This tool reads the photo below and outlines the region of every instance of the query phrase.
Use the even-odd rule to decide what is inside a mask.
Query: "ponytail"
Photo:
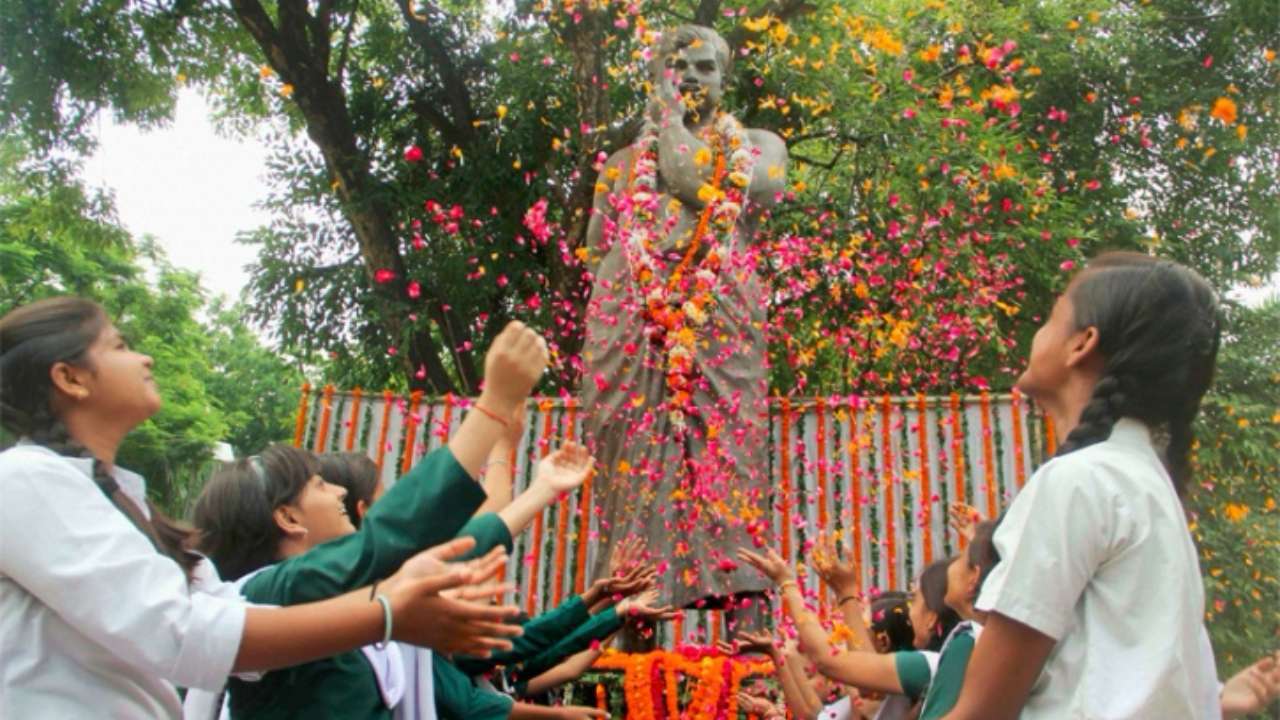
[[[1124,416],[1142,421],[1154,432],[1163,432],[1168,438],[1163,460],[1178,495],[1183,496],[1191,480],[1190,450],[1194,443],[1193,423],[1213,377],[1220,340],[1217,297],[1204,278],[1182,265],[1136,253],[1112,252],[1098,256],[1075,278],[1067,292],[1074,308],[1076,329],[1095,327],[1098,333],[1098,350],[1104,362],[1103,373],[1077,423],[1056,454],[1063,455],[1108,439],[1116,422]]]

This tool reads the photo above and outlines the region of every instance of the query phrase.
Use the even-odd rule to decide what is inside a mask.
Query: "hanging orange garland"
[[[966,498],[964,486],[965,466],[964,462],[963,441],[961,417],[961,399],[957,393],[952,393],[950,397],[950,419],[952,427],[952,450],[955,486],[953,498],[953,502],[965,502]],[[963,550],[967,545],[966,537],[960,536],[958,540],[958,547]]]
[[[881,437],[883,457],[883,502],[885,510],[885,532],[887,555],[887,588],[897,588],[895,503],[894,493],[892,437],[891,433],[892,407],[891,398],[886,394],[881,397]]]
[[[383,395],[383,412],[377,450],[376,465],[378,469],[380,478],[383,467],[388,435],[391,414],[393,393],[389,390],[384,390]]]
[[[791,515],[790,432],[790,421],[791,409],[789,397],[781,399],[781,445],[780,449],[781,477],[780,530],[782,551],[782,555],[788,562],[792,562],[790,533]]]
[[[862,540],[861,465],[860,461],[861,455],[858,426],[858,402],[856,398],[849,398],[849,473],[851,488],[852,537],[851,543],[855,567],[862,568]],[[860,584],[863,578],[859,578]]]
[[[543,540],[544,513],[539,512],[534,518],[532,539],[533,561],[530,570],[528,591],[526,597],[526,610],[529,615],[534,615],[537,606],[539,565]],[[553,430],[551,413],[552,405],[549,400],[542,400],[537,407],[543,416],[543,425],[540,457],[546,457],[550,452],[550,441]]]
[[[324,452],[324,448],[329,431],[332,415],[332,400],[335,390],[333,384],[328,384],[323,388],[322,403],[322,409],[320,425],[314,443],[314,452],[318,454]]]
[[[991,412],[990,397],[987,391],[983,390],[980,396],[981,412],[982,441],[984,470],[984,477],[986,488],[987,512],[986,518],[995,518],[997,502]]]
[[[570,503],[566,500],[560,500],[558,509],[556,545],[555,550],[555,575],[553,581],[553,606],[560,606],[563,597],[566,557],[568,549],[567,540],[567,532],[569,524],[569,507]],[[576,404],[572,398],[567,402],[566,427],[564,434],[566,441],[573,441],[575,432]]]
[[[1021,489],[1025,483],[1022,417],[1021,408],[1021,393],[1015,388],[1012,393],[1011,404],[1012,434],[1015,480],[1017,488]]]
[[[296,447],[301,447],[303,442],[305,431],[309,402],[310,384],[304,382],[301,388],[301,395],[295,423],[295,433],[293,445]]]
[[[1044,418],[1044,427],[1046,435],[1046,455],[1050,458],[1056,454],[1057,445],[1056,430],[1052,417],[1045,413]]]
[[[921,488],[921,519],[923,535],[922,543],[924,564],[927,566],[932,560],[933,553],[932,528],[932,509],[933,505],[928,444],[927,410],[926,397],[922,394],[917,394],[916,400],[917,418],[917,437],[919,449]]]
[[[412,465],[416,440],[417,422],[417,414],[423,394],[421,390],[416,390],[411,394],[409,407],[405,425],[404,444],[400,473],[407,474]],[[450,407],[450,397],[446,397],[446,408]]]
[[[352,392],[353,401],[348,423],[349,423],[347,436],[345,444],[345,452],[352,452],[354,448],[354,444],[359,420],[359,410],[361,405],[362,395],[361,388],[357,387]]]
[[[748,661],[696,648],[688,648],[681,652],[660,650],[642,654],[628,654],[613,650],[606,651],[593,665],[594,670],[624,671],[623,686],[627,704],[625,718],[637,720],[657,720],[660,710],[670,720],[711,720],[737,717],[736,695],[746,677],[771,675],[776,671],[771,661]],[[696,681],[689,702],[682,713],[679,705],[679,678],[681,674]],[[654,694],[653,681],[656,671],[662,673],[664,689],[659,697]],[[660,696],[663,707],[654,707]],[[721,714],[720,707],[727,707],[729,712]]]

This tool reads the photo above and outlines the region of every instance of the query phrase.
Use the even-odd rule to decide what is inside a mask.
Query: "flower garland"
[[[684,646],[678,651],[658,650],[642,654],[628,654],[613,650],[606,651],[593,665],[596,670],[624,670],[623,686],[627,704],[626,717],[641,720],[669,719],[708,720],[736,717],[736,695],[743,680],[754,675],[771,675],[775,669],[770,661],[748,661],[735,657],[727,657],[710,648]],[[688,704],[682,713],[679,708],[679,684],[675,677],[678,673],[696,681]],[[658,676],[665,676],[662,689],[653,680]],[[722,710],[726,705],[735,712],[729,714]]]
[[[697,330],[707,322],[720,270],[733,249],[738,220],[744,207],[756,159],[745,129],[735,117],[727,113],[717,113],[709,140],[714,161],[713,179],[698,190],[698,198],[706,204],[680,263],[663,279],[666,264],[658,240],[671,232],[679,213],[668,213],[662,228],[658,229],[658,126],[649,119],[634,147],[628,197],[620,204],[618,225],[628,266],[640,298],[644,299],[645,335],[663,350],[665,378],[669,394],[665,409],[676,431],[684,433],[688,415],[696,409],[692,407],[693,361]],[[707,250],[695,265],[694,260],[703,248]]]

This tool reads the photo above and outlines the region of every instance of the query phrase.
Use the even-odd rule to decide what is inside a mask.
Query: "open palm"
[[[535,478],[534,482],[558,493],[573,491],[582,485],[593,469],[595,460],[583,445],[572,442],[568,442],[539,461],[535,469]]]

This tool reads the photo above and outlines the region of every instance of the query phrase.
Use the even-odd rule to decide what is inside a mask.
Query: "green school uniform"
[[[962,688],[966,669],[974,647],[979,626],[971,622],[958,624],[945,643],[937,660],[936,670],[932,670],[924,652],[907,651],[894,654],[899,680],[905,694],[914,698],[925,697],[919,720],[935,720],[944,716],[955,706]]]
[[[472,677],[487,673],[502,665],[508,681],[512,681],[516,696],[522,696],[528,680],[548,670],[569,656],[587,648],[593,641],[602,639],[620,628],[622,622],[613,606],[592,616],[579,595],[575,596],[554,609],[533,618],[523,625],[524,635],[514,640],[512,650],[495,654],[488,658],[454,658],[455,668]]]
[[[482,488],[464,471],[446,447],[428,454],[373,506],[356,533],[330,541],[260,572],[246,582],[241,594],[250,602],[273,605],[291,605],[329,598],[368,585],[395,572],[403,562],[421,550],[465,534],[477,537],[477,547],[502,543],[510,547],[510,534],[498,516],[489,513],[467,521],[486,497]],[[234,719],[293,718],[348,720],[384,720],[392,716],[383,702],[373,670],[359,649],[321,660],[267,673],[258,683],[231,679],[228,684],[231,714]]]

